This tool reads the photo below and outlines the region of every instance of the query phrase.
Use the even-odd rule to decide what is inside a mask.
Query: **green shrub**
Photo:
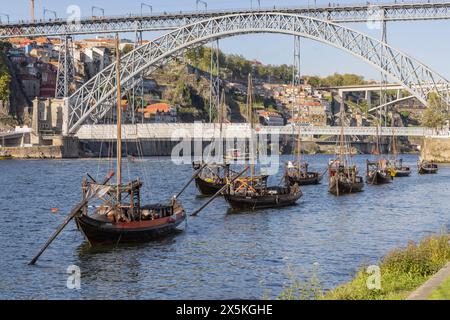
[[[382,259],[380,264],[381,278],[381,290],[370,290],[367,286],[367,280],[369,276],[364,267],[359,271],[353,280],[330,291],[325,294],[325,299],[340,300],[344,299],[349,300],[398,299],[403,299],[407,297],[409,293],[421,285],[430,277],[442,268],[450,259],[450,235],[439,235],[426,238],[417,245],[410,241],[406,248],[397,249],[393,250]]]

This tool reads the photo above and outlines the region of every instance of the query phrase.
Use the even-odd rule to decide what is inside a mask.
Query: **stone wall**
[[[34,146],[32,147],[22,147],[4,148],[0,148],[0,151],[8,151],[14,158],[23,159],[62,159],[62,147],[56,146]]]
[[[429,161],[432,161],[440,163],[450,163],[450,137],[445,138],[433,137],[425,137],[420,148],[421,152],[421,159]]]

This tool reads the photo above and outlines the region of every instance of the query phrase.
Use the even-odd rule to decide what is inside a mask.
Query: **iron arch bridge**
[[[205,44],[213,40],[238,35],[254,33],[277,33],[304,37],[330,45],[343,50],[361,59],[379,70],[399,83],[422,103],[427,104],[428,95],[434,91],[445,103],[450,104],[449,92],[450,84],[446,79],[417,60],[383,42],[359,32],[331,22],[299,15],[280,13],[255,13],[235,14],[211,18],[181,27],[139,47],[125,55],[121,60],[121,84],[124,91],[132,89],[138,82],[142,74],[149,75],[158,68],[188,50]],[[117,90],[115,72],[115,65],[111,64],[85,84],[66,100],[66,109],[64,113],[64,134],[75,134],[83,123],[96,123],[105,116],[115,103]]]

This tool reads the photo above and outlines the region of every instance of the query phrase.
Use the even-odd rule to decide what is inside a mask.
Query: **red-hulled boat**
[[[30,265],[34,265],[40,256],[71,220],[75,219],[76,225],[91,245],[110,243],[116,244],[128,242],[144,242],[163,237],[174,233],[179,225],[186,220],[186,213],[175,195],[167,204],[141,205],[141,191],[142,183],[138,179],[126,184],[122,184],[122,129],[121,122],[122,114],[120,76],[120,55],[118,36],[116,40],[117,66],[116,75],[117,87],[117,106],[116,110],[117,120],[117,141],[116,145],[117,155],[117,173],[111,172],[102,183],[97,183],[88,173],[82,182],[83,200],[71,210],[70,214],[63,223],[55,232],[36,256],[31,260]],[[110,183],[111,178],[116,174],[116,183]]]

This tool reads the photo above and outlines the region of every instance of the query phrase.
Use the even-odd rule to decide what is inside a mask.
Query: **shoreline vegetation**
[[[367,283],[373,273],[368,273],[366,266],[360,268],[353,279],[328,291],[322,290],[316,272],[305,276],[307,280],[301,280],[294,277],[289,273],[290,282],[276,298],[280,300],[404,300],[416,289],[428,280],[450,261],[450,233],[444,233],[423,238],[417,245],[410,240],[406,247],[391,250],[378,264],[381,276],[381,289],[369,289]],[[450,298],[450,279],[446,280],[436,292],[428,299],[443,298]]]

